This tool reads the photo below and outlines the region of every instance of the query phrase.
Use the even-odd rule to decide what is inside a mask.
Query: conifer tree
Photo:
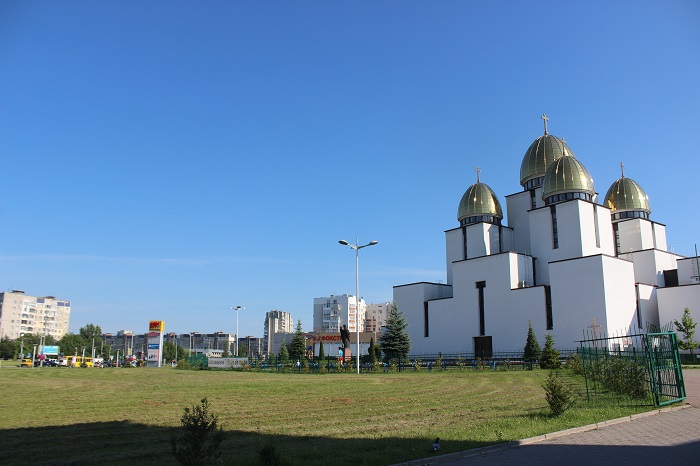
[[[376,352],[375,347],[374,338],[371,338],[368,352],[369,356],[369,361],[371,364],[375,364],[377,359],[376,356]]]
[[[283,363],[281,364],[286,364],[289,360],[289,352],[287,348],[287,344],[283,342],[283,343],[280,348],[278,355],[279,362]]]
[[[324,361],[325,359],[325,354],[324,349],[323,342],[321,339],[319,342],[319,355],[318,357],[320,361]]]
[[[411,343],[410,338],[406,332],[408,324],[404,316],[395,303],[393,302],[387,322],[383,329],[383,332],[379,340],[381,349],[385,356],[385,362],[395,359],[401,361],[406,360],[411,347]]]
[[[535,334],[530,321],[528,321],[529,328],[527,336],[526,344],[524,349],[523,360],[528,363],[528,368],[532,371],[533,365],[539,358],[541,353],[541,348]]]
[[[558,350],[554,346],[554,340],[551,334],[547,334],[544,348],[542,352],[540,363],[540,367],[543,369],[559,369],[561,365],[560,358],[560,354]]]
[[[684,313],[680,323],[678,320],[674,320],[674,324],[677,332],[682,334],[683,338],[679,340],[678,345],[681,350],[690,350],[692,356],[694,348],[697,348],[700,342],[694,340],[695,331],[697,324],[693,320],[689,308],[685,308]]]
[[[302,325],[300,320],[298,320],[296,331],[290,346],[289,356],[294,360],[301,360],[305,358],[306,350],[306,341],[302,329]]]

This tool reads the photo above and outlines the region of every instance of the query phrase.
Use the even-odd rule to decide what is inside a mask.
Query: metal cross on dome
[[[543,113],[543,114],[541,117],[541,118],[544,122],[544,129],[545,135],[548,135],[547,122],[550,119],[546,116],[547,115]]]
[[[481,171],[479,167],[477,166],[475,170],[477,174],[477,182],[480,183],[480,171]]]
[[[622,161],[620,163],[621,171],[621,175],[624,179],[624,165]]]

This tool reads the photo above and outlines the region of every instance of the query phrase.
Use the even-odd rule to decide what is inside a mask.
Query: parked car
[[[32,367],[33,364],[31,359],[22,359],[20,365],[20,367]]]

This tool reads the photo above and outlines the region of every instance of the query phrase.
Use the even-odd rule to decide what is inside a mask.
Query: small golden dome
[[[458,210],[458,220],[461,221],[473,217],[495,217],[500,221],[503,217],[502,209],[499,201],[496,195],[490,187],[483,183],[479,182],[469,187],[464,194],[460,202]]]

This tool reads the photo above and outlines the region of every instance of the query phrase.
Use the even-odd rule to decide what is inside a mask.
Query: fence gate
[[[615,399],[618,403],[662,406],[683,400],[686,396],[677,339],[675,332],[640,333],[603,336],[593,334],[591,338],[583,340],[577,352],[581,358],[586,385],[586,393],[589,402]]]
[[[664,332],[662,333],[649,333],[644,336],[645,347],[649,363],[649,382],[656,406],[661,406],[683,400],[686,396],[678,348],[677,337],[674,332]]]

